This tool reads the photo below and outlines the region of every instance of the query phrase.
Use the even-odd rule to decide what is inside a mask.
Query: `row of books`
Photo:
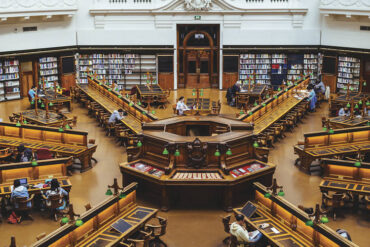
[[[9,80],[19,79],[19,73],[15,73],[11,74],[8,74],[0,75],[0,81],[4,81]]]
[[[40,63],[40,68],[41,70],[48,69],[52,69],[57,68],[57,63],[55,62],[51,62],[53,63]]]
[[[338,72],[342,72],[349,73],[358,74],[359,77],[360,71],[359,67],[358,69],[356,68],[340,67],[338,67]]]
[[[17,66],[12,66],[10,67],[4,67],[4,69],[3,73],[8,73],[6,74],[11,73],[18,73],[19,71],[19,67]]]
[[[41,76],[54,75],[58,74],[58,70],[56,69],[52,69],[48,70],[40,70],[40,74]]]
[[[350,79],[342,78],[338,78],[338,83],[343,84],[349,84],[347,83],[352,84],[359,84],[359,80],[357,79]]]
[[[271,69],[271,65],[269,64],[263,64],[259,65],[255,64],[241,64],[240,67],[242,69]]]
[[[360,59],[359,58],[351,57],[343,56],[339,56],[338,60],[341,61],[356,63],[359,63],[360,61]]]
[[[43,58],[39,58],[39,63],[44,63],[57,62],[57,57],[41,57]]]

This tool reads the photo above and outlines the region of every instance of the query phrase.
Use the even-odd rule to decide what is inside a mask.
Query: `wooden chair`
[[[151,246],[149,244],[152,239],[153,239],[152,234],[152,232],[139,231],[135,239],[131,238],[127,239],[126,242],[128,244],[132,244],[132,246],[137,247],[147,247]]]
[[[29,220],[33,221],[33,219],[31,215],[29,213],[32,209],[33,208],[33,204],[34,194],[32,194],[28,199],[25,197],[19,197],[13,198],[13,212],[14,210],[17,214],[18,215],[23,217],[23,219],[21,220],[27,219],[31,219]],[[27,204],[28,204],[30,201],[31,205],[29,208]],[[18,207],[15,206],[18,205]]]
[[[154,237],[150,244],[152,247],[159,246],[163,246],[167,247],[167,243],[166,245],[160,238],[162,236],[166,234],[167,223],[167,219],[157,216],[156,219],[158,219],[159,225],[155,225],[147,224],[145,226],[146,231],[151,231],[152,233],[152,237]]]
[[[157,100],[158,108],[166,109],[166,105],[168,101],[167,96],[166,94],[160,94],[162,95],[158,95]]]
[[[324,205],[333,215],[333,219],[336,220],[336,217],[338,213],[338,210],[344,206],[346,197],[344,193],[335,193],[332,195],[326,194],[328,193],[323,193],[322,196],[323,197],[322,200]]]
[[[230,238],[231,240],[230,233],[230,223],[231,215],[228,215],[222,218],[222,222],[224,227],[224,230],[229,236],[224,239],[223,242],[223,243],[227,245],[228,244],[230,243]]]
[[[236,103],[237,107],[240,107],[245,108],[245,106],[248,106],[249,102],[249,96],[245,94],[236,93]]]
[[[63,196],[59,194],[53,195],[49,195],[51,196],[47,197],[42,194],[41,194],[46,203],[46,207],[49,209],[51,218],[55,220],[56,221],[58,220],[58,216],[59,212],[58,208],[62,206],[63,206],[64,202],[63,200]]]
[[[4,149],[0,149],[0,163],[2,163],[2,162],[7,160],[13,153],[11,149],[9,148],[2,148]]]

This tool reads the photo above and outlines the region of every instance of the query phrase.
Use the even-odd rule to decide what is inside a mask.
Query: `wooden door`
[[[23,72],[21,82],[21,91],[22,97],[27,97],[28,95],[28,91],[30,90],[34,83],[33,79],[33,75],[32,71],[27,71],[29,72]]]

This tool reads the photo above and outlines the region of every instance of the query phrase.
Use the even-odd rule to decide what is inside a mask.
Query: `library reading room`
[[[0,247],[286,247],[370,247],[370,0],[0,0]]]

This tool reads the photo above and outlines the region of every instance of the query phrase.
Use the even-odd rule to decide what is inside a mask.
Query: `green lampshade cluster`
[[[23,124],[27,124],[27,121],[25,120],[24,119]]]
[[[38,164],[36,160],[33,160],[31,163],[32,166],[37,166]]]
[[[178,157],[179,156],[180,156],[179,148],[178,150],[177,148],[174,154],[174,156]]]
[[[245,112],[241,109],[239,113],[241,115],[245,114],[243,113]]]
[[[220,156],[220,152],[219,149],[216,149],[215,154],[214,152],[214,156],[219,157]]]
[[[228,148],[227,152],[226,150],[226,155],[230,156],[231,154],[232,156],[232,152],[230,148]]]
[[[256,140],[253,144],[253,148],[254,146],[255,148],[259,147],[259,145],[257,141]]]
[[[347,103],[346,107],[349,108],[350,108],[351,104],[350,106],[350,103]]]
[[[306,226],[311,226],[311,228],[314,224],[312,220],[309,220],[305,222]]]
[[[266,198],[270,198],[271,196],[271,194],[267,192],[267,193],[264,194],[265,199]]]
[[[139,101],[138,100],[137,105],[141,106],[141,102]]]
[[[358,109],[359,107],[357,103],[355,106],[355,109]]]
[[[274,98],[277,99],[279,97],[276,95],[274,95]]]
[[[83,225],[83,221],[81,219],[77,219],[79,220],[76,220],[75,225],[78,227]]]
[[[122,95],[118,95],[118,98],[122,98]]]
[[[63,132],[65,130],[61,127],[57,130],[59,130],[59,132]]]
[[[256,100],[254,103],[254,106],[257,106],[258,105]]]
[[[267,105],[264,103],[262,103],[262,106],[265,107]]]
[[[52,108],[53,104],[52,101],[51,103],[50,101],[49,106],[51,106]]]
[[[31,105],[35,104],[35,101],[33,99],[31,102]]]
[[[133,106],[133,102],[131,102],[130,101],[129,106]]]
[[[321,219],[321,223],[325,223],[324,224],[329,222],[329,219],[325,216],[324,215]]]
[[[146,115],[146,112],[144,111],[141,113],[144,115]]]
[[[355,167],[361,167],[361,161],[356,161],[354,164]]]
[[[331,127],[328,133],[331,134],[335,133],[334,132],[334,131]]]
[[[280,86],[278,89],[279,93],[281,90]]]
[[[142,142],[139,140],[137,143],[137,147],[141,147],[142,146]]]
[[[110,88],[107,90],[110,92],[113,90]]]
[[[65,129],[71,129],[71,128],[67,123],[65,126]]]
[[[169,154],[169,150],[168,152],[167,148],[164,148],[163,152],[161,153],[164,155],[168,155]]]
[[[17,127],[20,127],[21,125],[22,124],[18,121],[16,124]]]
[[[153,110],[150,112],[154,115],[157,113],[155,112],[157,111]]]
[[[99,84],[100,85],[102,85],[101,81]]]
[[[41,108],[44,108],[45,106],[43,102],[41,105]]]
[[[64,224],[65,224],[69,222],[69,218],[68,217],[64,217],[61,219],[61,223]]]
[[[109,188],[108,188],[105,194],[105,195],[109,196],[113,195],[113,193],[111,189]]]
[[[323,131],[327,131],[327,127],[323,127],[322,131],[323,129]]]

